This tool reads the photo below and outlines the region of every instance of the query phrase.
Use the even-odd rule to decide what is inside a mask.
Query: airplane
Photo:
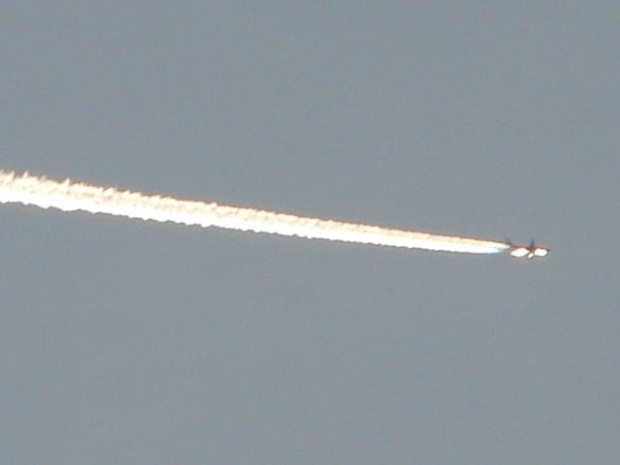
[[[508,240],[506,241],[510,248],[509,254],[513,257],[520,258],[525,258],[529,259],[543,257],[547,256],[549,253],[549,249],[541,247],[535,245],[534,239],[532,239],[529,246],[520,245],[516,245],[512,243]]]

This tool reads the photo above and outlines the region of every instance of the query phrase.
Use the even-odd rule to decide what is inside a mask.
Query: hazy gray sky
[[[548,260],[522,262],[505,257],[440,254],[181,227],[84,214],[67,214],[17,206],[2,206],[0,308],[0,455],[2,463],[229,464],[556,464],[612,463],[620,459],[619,288],[619,147],[620,6],[617,1],[435,2],[135,1],[0,2],[0,168],[158,193],[351,221],[502,240],[528,241],[532,235],[553,250]]]

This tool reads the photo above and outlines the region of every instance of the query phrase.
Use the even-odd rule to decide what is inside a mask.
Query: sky
[[[178,197],[446,234],[526,242],[532,237],[553,251],[546,260],[519,261],[506,256],[472,256],[315,241],[1,205],[0,297],[0,455],[5,463],[233,464],[433,464],[612,463],[620,458],[619,286],[619,173],[620,65],[618,58],[620,7],[616,1],[435,2],[346,0],[338,2],[235,1],[0,2],[0,168]]]

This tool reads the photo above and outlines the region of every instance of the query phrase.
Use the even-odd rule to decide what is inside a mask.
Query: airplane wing
[[[530,252],[530,250],[526,247],[522,246],[518,246],[513,248],[512,248],[510,252],[510,255],[517,258],[523,258],[527,256]]]

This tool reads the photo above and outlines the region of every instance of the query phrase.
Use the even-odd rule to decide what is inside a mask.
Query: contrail
[[[0,170],[0,203],[17,203],[67,211],[82,211],[164,222],[168,221],[180,224],[207,227],[213,226],[228,229],[306,238],[439,251],[479,254],[493,254],[505,251],[511,247],[505,243],[467,238],[440,235],[298,216],[248,208],[225,206],[210,202],[191,201],[88,185],[67,180],[61,182],[31,175],[27,173],[20,175]]]

